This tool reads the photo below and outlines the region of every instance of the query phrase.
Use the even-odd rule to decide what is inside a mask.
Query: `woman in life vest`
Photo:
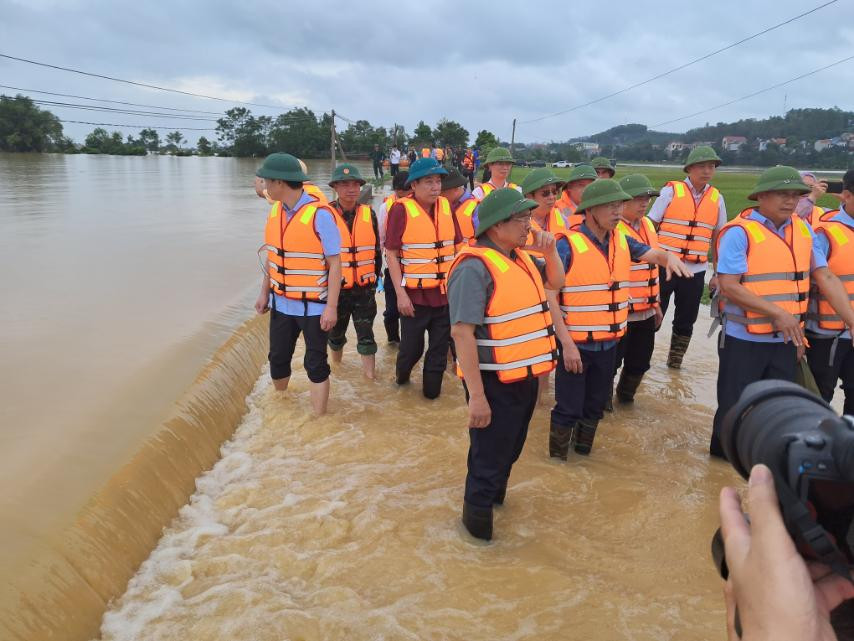
[[[465,246],[452,265],[448,285],[452,334],[457,348],[458,374],[463,377],[469,413],[468,420],[470,443],[462,520],[468,531],[475,537],[487,540],[492,538],[493,505],[503,505],[511,468],[521,453],[536,402],[539,377],[546,376],[555,366],[557,352],[544,287],[560,288],[563,278],[563,270],[551,233],[535,230],[531,244],[531,209],[537,205],[511,188],[495,190],[482,202],[476,242]],[[546,258],[532,260],[522,248],[526,245]]]
[[[490,178],[486,181],[474,189],[472,193],[477,200],[482,200],[494,190],[507,187],[515,189],[519,192],[520,188],[516,184],[509,182],[509,178],[513,165],[515,161],[510,154],[508,150],[502,147],[496,147],[489,152],[484,163],[486,169],[490,171]]]

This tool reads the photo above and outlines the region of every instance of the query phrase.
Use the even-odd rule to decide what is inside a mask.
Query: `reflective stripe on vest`
[[[427,289],[438,287],[444,293],[446,276],[455,255],[455,228],[450,206],[446,198],[440,196],[434,205],[434,217],[428,215],[412,197],[400,199],[406,211],[405,224],[399,258],[402,274],[402,287]]]
[[[303,206],[288,219],[283,213],[281,202],[277,202],[272,206],[265,230],[265,245],[268,257],[267,264],[271,287],[276,294],[291,299],[321,301],[327,298],[328,270],[320,238],[315,229],[316,213],[319,207],[316,201]]]
[[[828,264],[828,269],[840,279],[848,295],[848,298],[854,308],[854,229],[841,222],[830,220],[839,213],[838,210],[824,213],[816,223],[814,228],[816,232],[824,235],[829,243]],[[843,321],[817,287],[812,288],[808,318],[817,322],[819,327],[825,330],[843,332],[846,328]]]
[[[759,222],[747,218],[754,209],[748,208],[724,227],[718,237],[718,249],[723,235],[735,227],[742,227],[748,241],[747,254],[748,269],[739,280],[750,292],[784,309],[802,321],[807,310],[810,279],[809,274],[812,249],[812,237],[809,226],[794,213],[785,229],[785,240]],[[750,334],[776,334],[771,318],[746,309],[744,314],[722,313],[722,319],[745,325]]]
[[[657,304],[660,290],[658,265],[645,262],[633,262],[630,268],[630,278],[631,284],[630,288],[629,309],[630,313],[641,312],[652,308]],[[635,231],[634,226],[622,221],[617,226],[627,235],[642,243],[649,245],[653,249],[659,249],[659,243],[655,228],[651,220],[645,216],[641,218],[640,231]]]
[[[352,223],[352,232],[337,207],[334,208],[336,222],[341,238],[341,249],[342,289],[351,289],[355,286],[367,286],[376,280],[376,244],[377,240],[374,229],[370,205],[358,205]]]
[[[625,333],[628,315],[631,258],[625,234],[618,228],[610,234],[608,257],[581,232],[570,231],[568,236],[572,249],[572,260],[560,293],[560,306],[564,316],[564,321],[574,341],[591,342],[618,339]]]
[[[714,229],[717,225],[719,217],[719,206],[720,192],[714,187],[709,187],[702,196],[699,203],[695,202],[689,186],[684,181],[675,181],[667,183],[673,190],[673,198],[666,208],[657,234],[661,240],[660,247],[677,254],[686,262],[706,262]]]
[[[557,356],[556,341],[542,280],[534,264],[525,253],[516,250],[514,260],[493,249],[474,245],[464,247],[451,268],[451,273],[462,261],[476,259],[482,262],[492,278],[493,292],[484,311],[481,333],[485,331],[487,338],[475,338],[481,355],[488,351],[489,357],[480,359],[479,367],[481,371],[497,372],[498,379],[504,383],[510,383],[531,377],[546,374],[555,368]],[[457,367],[458,376],[463,372]]]

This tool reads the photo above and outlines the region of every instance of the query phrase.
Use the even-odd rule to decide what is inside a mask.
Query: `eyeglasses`
[[[556,188],[552,189],[545,189],[540,191],[539,194],[542,197],[547,197],[553,195],[557,195],[560,191]]]
[[[531,224],[532,216],[529,212],[524,214],[517,214],[510,216],[509,220],[513,222],[519,222],[527,224]]]

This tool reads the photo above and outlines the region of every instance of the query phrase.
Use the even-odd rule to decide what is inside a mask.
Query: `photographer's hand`
[[[758,465],[752,468],[748,493],[750,524],[744,519],[740,500],[735,488],[723,488],[720,497],[720,516],[729,574],[728,590],[732,597],[727,599],[730,640],[737,639],[731,623],[733,602],[738,609],[744,641],[828,641],[837,639],[830,623],[830,612],[845,600],[854,598],[854,584],[818,564],[807,565],[796,549],[783,523],[771,472],[765,465]]]

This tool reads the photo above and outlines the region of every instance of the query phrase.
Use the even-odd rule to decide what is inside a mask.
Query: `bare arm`
[[[475,336],[475,325],[466,323],[455,323],[451,328],[451,333],[456,349],[457,363],[462,371],[469,396],[469,428],[484,428],[491,422],[491,411],[485,393],[479,367],[479,361]]]
[[[770,318],[775,329],[783,334],[786,342],[791,341],[798,347],[804,346],[804,334],[799,321],[790,313],[773,303],[767,301],[753,293],[740,283],[741,275],[737,274],[718,274],[720,296],[742,308]]]
[[[267,312],[269,308],[270,280],[269,275],[263,274],[260,292],[255,304],[255,309],[258,314],[263,314]]]
[[[401,284],[402,280],[402,274],[399,259],[399,250],[386,248],[387,261],[387,265],[394,289],[397,295],[398,309],[402,315],[410,317],[414,316],[414,308],[404,288]]]
[[[658,265],[664,268],[666,273],[666,280],[669,281],[674,273],[678,276],[691,279],[693,275],[683,262],[673,254],[665,250],[659,249],[651,249],[640,257],[642,261],[652,264]]]
[[[326,256],[326,261],[329,269],[328,274],[328,285],[326,305],[320,319],[321,329],[324,331],[330,331],[335,325],[337,321],[337,313],[338,301],[340,293],[342,276],[340,255]]]

